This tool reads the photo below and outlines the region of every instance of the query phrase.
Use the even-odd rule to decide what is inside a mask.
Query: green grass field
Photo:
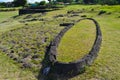
[[[27,70],[24,70],[20,68],[18,63],[17,63],[11,59],[5,54],[1,51],[0,52],[0,80],[36,80],[36,79],[32,72]],[[12,20],[11,19],[11,17],[18,15],[18,12],[17,11],[14,11],[10,12],[0,12],[0,35],[2,35],[2,33],[3,33],[12,29],[13,29],[17,28],[16,24],[9,23],[9,22],[6,24],[1,24],[1,22],[6,21]]]
[[[90,50],[94,42],[96,34],[95,31],[95,26],[92,21],[85,20],[83,21],[82,21],[77,24],[66,33],[61,41],[61,42],[58,49],[58,59],[59,61],[63,61],[68,62],[77,60],[81,58],[86,54],[89,53]],[[87,24],[91,24],[92,25],[87,25]]]
[[[120,64],[120,36],[119,38],[120,32],[120,6],[118,5],[111,6],[91,5],[71,5],[59,10],[55,11],[44,14],[39,13],[35,14],[30,14],[19,16],[17,11],[5,12],[0,12],[0,80],[36,80],[35,77],[38,73],[41,66],[42,65],[39,65],[42,60],[43,59],[46,47],[60,31],[60,30],[64,28],[59,26],[60,23],[69,22],[74,22],[84,16],[90,17],[96,19],[100,25],[102,31],[103,39],[101,47],[99,54],[97,58],[91,66],[87,67],[85,73],[79,75],[75,77],[70,79],[71,80],[119,80],[120,78],[120,68],[119,70]],[[94,42],[95,36],[95,26],[92,21],[87,20],[83,20],[75,25],[66,33],[62,39],[58,48],[58,55],[57,59],[60,61],[65,62],[75,61],[83,57],[83,56],[89,52]],[[32,64],[33,67],[29,69],[24,69],[20,68],[22,64],[19,63],[19,60],[24,60],[29,63]],[[69,11],[72,10],[75,12],[81,12],[76,14],[79,16],[71,16],[74,14],[67,14],[67,11]],[[62,14],[64,16],[62,17],[55,18],[55,16],[60,15]],[[8,54],[13,55],[15,55],[11,58],[9,58]],[[105,13],[98,15],[101,11],[104,11]],[[32,58],[37,55],[39,57],[37,58]],[[17,61],[13,60],[13,59],[17,58],[18,60]],[[22,56],[17,53],[21,53],[22,51]],[[14,54],[10,52],[14,50]],[[25,58],[26,55],[30,55],[26,57]],[[38,44],[40,45],[35,45]]]

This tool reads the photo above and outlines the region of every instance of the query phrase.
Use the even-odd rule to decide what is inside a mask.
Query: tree
[[[77,3],[83,4],[84,3],[83,0],[73,0]]]
[[[112,5],[119,4],[120,2],[120,0],[94,0],[94,3],[97,4],[105,4]]]
[[[70,3],[74,2],[72,1],[74,0],[55,0],[58,2]]]
[[[118,1],[118,4],[120,4],[120,0],[116,0]]]
[[[27,0],[14,0],[13,2],[15,6],[16,7],[21,6],[25,6],[27,2]]]
[[[0,2],[0,7],[5,7],[6,5],[6,3],[4,2]]]
[[[71,3],[74,1],[77,3],[92,4],[108,4],[109,5],[120,4],[120,0],[55,0],[58,2]]]
[[[94,3],[94,0],[84,0],[82,1],[86,4]]]
[[[63,0],[55,0],[58,2],[63,2]]]
[[[79,0],[75,0],[75,2],[79,2]]]
[[[74,1],[72,0],[63,0],[64,3],[72,3]]]
[[[42,1],[38,4],[41,5],[45,5],[46,3],[46,1]]]
[[[47,0],[49,1],[50,4],[51,2],[51,0]]]

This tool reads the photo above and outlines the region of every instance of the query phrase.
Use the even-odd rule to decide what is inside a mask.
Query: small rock
[[[22,64],[22,68],[32,68],[32,64],[31,64],[27,62],[26,62]]]

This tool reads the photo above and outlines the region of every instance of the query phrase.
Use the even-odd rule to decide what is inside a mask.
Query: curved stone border
[[[51,80],[50,78],[53,78],[51,79],[54,80],[54,79],[57,80],[58,76],[60,79],[60,77],[65,78],[69,78],[79,74],[79,73],[84,72],[86,66],[87,66],[91,65],[94,60],[97,56],[100,49],[100,47],[102,40],[102,36],[101,32],[100,27],[97,21],[91,18],[85,18],[85,19],[92,20],[94,23],[96,27],[96,38],[92,48],[90,52],[81,59],[75,62],[64,63],[62,62],[57,61],[56,57],[57,55],[57,48],[61,40],[61,39],[64,35],[74,24],[71,24],[65,27],[55,38],[50,44],[50,46],[49,46],[45,56],[45,58],[43,62],[44,62],[43,64],[43,68],[41,70],[44,76],[45,75],[47,76],[45,77],[49,77],[49,80]],[[76,22],[76,23],[82,20],[85,20],[83,19],[81,19]],[[46,78],[43,80],[47,80],[48,79]],[[51,77],[55,76],[54,77],[54,78]]]

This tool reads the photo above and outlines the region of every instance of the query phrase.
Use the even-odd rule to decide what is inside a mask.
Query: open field
[[[21,16],[17,16],[18,11],[6,12],[0,12],[0,80],[35,80],[35,75],[36,77],[41,67],[40,63],[44,57],[44,54],[46,50],[46,48],[56,35],[64,28],[63,26],[59,26],[60,23],[68,22],[72,23],[78,20],[79,19],[86,17],[90,17],[96,19],[99,23],[101,27],[103,38],[101,49],[99,53],[99,55],[95,61],[90,67],[86,67],[86,72],[75,77],[70,79],[71,80],[119,80],[120,78],[120,68],[119,70],[120,64],[119,60],[120,54],[120,36],[119,38],[120,32],[120,5],[112,6],[90,5],[72,5],[64,8],[60,10],[50,12],[42,14],[40,13],[23,15]],[[95,28],[94,24],[90,21],[86,20],[84,20],[75,25],[65,34],[58,48],[58,56],[57,58],[59,61],[68,62],[77,60],[82,57],[89,52],[93,44],[95,37]],[[67,12],[72,10],[71,14]]]

